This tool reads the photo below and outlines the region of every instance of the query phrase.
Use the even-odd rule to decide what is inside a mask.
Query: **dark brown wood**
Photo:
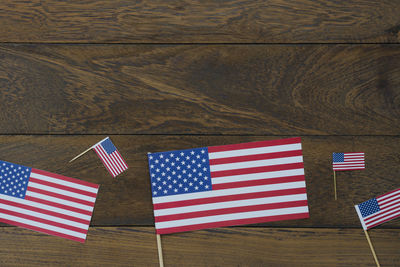
[[[355,0],[337,3],[331,0],[312,1],[308,0],[298,1],[279,0],[267,1],[196,1],[115,1],[93,0],[81,2],[63,1],[1,1],[0,6],[0,42],[47,42],[110,43],[236,43],[331,43],[338,42],[343,43],[382,42],[398,43],[400,39],[399,29],[400,21],[400,4],[399,0],[370,1]]]
[[[154,225],[147,157],[147,152],[154,152],[197,147],[282,138],[274,136],[121,136],[110,136],[129,165],[129,169],[115,179],[107,172],[95,153],[91,151],[68,165],[68,161],[85,149],[103,138],[105,136],[0,136],[0,151],[1,159],[101,184],[98,198],[96,204],[92,224],[97,226],[114,225]],[[354,205],[399,187],[400,168],[396,168],[400,162],[400,137],[302,137],[304,159],[308,197],[310,210],[310,218],[302,220],[273,222],[260,225],[288,227],[360,227],[360,223],[354,209]],[[366,155],[366,170],[360,171],[337,172],[338,200],[335,202],[333,193],[332,152],[342,152],[344,151],[364,151]],[[400,220],[394,220],[379,227],[388,228],[400,228]]]
[[[319,229],[313,228],[297,229],[289,228],[285,229],[273,228],[220,228],[215,229],[168,235],[162,236],[163,249],[165,266],[342,266],[376,266],[362,229]],[[85,244],[81,244],[14,227],[1,227],[0,232],[0,262],[2,266],[80,266],[84,265],[97,266],[157,266],[158,262],[155,236],[153,227],[93,227],[89,229],[88,237]],[[382,266],[398,266],[400,262],[400,230],[369,230],[370,236]]]
[[[2,111],[0,115],[0,133],[99,134],[204,134],[279,135],[400,135],[400,45],[300,45],[286,46],[264,45],[257,46],[247,45],[190,45],[186,46],[130,45],[1,45],[0,50],[0,78]]]

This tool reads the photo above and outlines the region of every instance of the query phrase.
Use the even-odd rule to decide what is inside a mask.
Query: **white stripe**
[[[262,179],[277,178],[293,176],[304,175],[304,169],[303,168],[299,169],[286,170],[278,171],[266,172],[249,174],[237,175],[227,176],[212,178],[212,184],[221,184],[234,182],[247,181],[258,180]]]
[[[34,217],[56,222],[75,227],[87,230],[89,226],[89,224],[84,224],[73,221],[66,219],[45,214],[21,208],[0,203],[0,208],[11,211],[21,213],[27,215],[34,216]]]
[[[117,154],[115,150],[111,155],[114,160],[114,161],[119,167],[121,171],[120,173],[121,173],[125,170],[125,166],[124,165],[120,159],[119,154],[118,156],[118,152]]]
[[[209,153],[209,159],[213,159],[230,157],[234,157],[248,155],[262,154],[269,153],[279,152],[290,151],[301,150],[301,143],[296,143],[294,144],[280,145],[255,148],[244,149],[232,150],[219,152],[215,152]]]
[[[400,199],[396,200],[391,200],[397,197],[395,196],[391,198],[382,202],[379,202],[379,206],[381,210],[383,210],[388,207],[393,205],[394,207],[395,205],[395,204],[400,202]]]
[[[387,215],[378,220],[371,222],[366,222],[367,226],[369,226],[373,225],[378,224],[383,221],[387,219],[396,217],[400,215],[400,211],[397,211],[397,212],[393,214]]]
[[[295,156],[291,157],[284,157],[280,158],[272,159],[259,160],[242,162],[213,165],[210,166],[210,170],[211,172],[218,171],[230,170],[255,167],[268,166],[296,163],[303,162],[303,157],[301,156]]]
[[[29,182],[29,187],[32,187],[44,190],[50,192],[61,194],[67,196],[92,202],[94,203],[96,199],[92,197],[76,193],[60,189],[44,185],[33,182]]]
[[[195,205],[183,207],[163,209],[159,210],[154,210],[154,217],[160,216],[193,212],[209,210],[223,209],[237,207],[249,206],[267,204],[288,202],[291,201],[296,201],[307,200],[307,195],[304,193],[300,194],[290,195],[281,196],[250,199],[240,200],[224,202],[204,204],[200,205]]]
[[[332,166],[339,167],[362,167],[366,165],[364,164],[335,164]]]
[[[282,215],[296,214],[301,213],[308,213],[308,206],[303,206],[305,207],[286,208],[270,210],[254,211],[220,215],[209,216],[197,218],[186,219],[155,223],[155,227],[158,229],[170,228],[171,227],[176,227],[206,223],[243,219],[263,217]]]
[[[93,208],[93,207],[78,203],[50,196],[34,192],[27,191],[26,194],[26,196],[36,197],[37,198],[53,202],[69,206],[92,212]]]
[[[353,156],[359,155],[363,155],[366,153],[362,152],[358,152],[360,153],[344,153],[345,156],[350,156],[355,155]]]
[[[397,196],[400,195],[400,190],[397,190],[393,192],[376,198],[379,203],[382,203],[387,202],[387,199],[392,199],[393,196]]]
[[[123,169],[124,170],[128,169],[127,168],[127,166],[125,162],[119,152],[117,152],[117,150],[113,152],[113,153],[115,157],[118,161]]]
[[[364,230],[367,230],[367,226],[366,226],[363,218],[359,209],[358,205],[355,205],[355,208],[357,213],[360,220],[360,224],[361,223]]]
[[[104,155],[101,147],[96,147],[95,149],[98,153],[98,154],[101,159],[103,163],[107,168],[111,174],[115,177],[116,176],[115,171],[114,169],[108,161],[107,157],[105,156],[107,155]]]
[[[84,239],[86,238],[86,234],[80,233],[66,229],[59,227],[38,222],[18,217],[2,213],[0,213],[1,218],[25,224],[33,226],[60,233],[65,234],[79,238]]]
[[[200,192],[175,195],[157,197],[153,197],[153,204],[156,204],[170,202],[206,198],[219,196],[234,195],[249,193],[254,193],[259,192],[279,190],[301,188],[305,188],[305,181],[298,181],[300,182],[295,182],[275,184],[269,185],[253,186],[236,188],[211,191]]]
[[[0,199],[2,199],[16,203],[23,204],[33,207],[35,207],[50,211],[55,212],[74,217],[90,221],[91,217],[91,216],[84,214],[79,213],[60,208],[36,202],[23,199],[0,194]]]
[[[115,159],[113,155],[113,153],[107,155],[110,162],[116,171],[117,173],[117,175],[121,173],[122,171],[122,170],[118,163]],[[106,151],[103,152],[107,153]]]
[[[36,173],[35,174],[32,170],[31,175],[31,177],[34,178],[45,181],[49,182],[66,186],[84,191],[95,193],[97,193],[98,189],[96,188],[90,187],[83,185],[59,179]]]

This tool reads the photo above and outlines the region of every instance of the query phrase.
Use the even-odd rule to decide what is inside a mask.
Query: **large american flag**
[[[93,148],[103,163],[106,168],[110,173],[113,177],[115,177],[121,173],[128,169],[128,167],[125,161],[117,149],[112,142],[109,137],[107,137],[101,141],[93,146]]]
[[[353,152],[351,153],[333,153],[333,170],[336,171],[354,170],[361,169],[365,169],[365,154],[362,152]]]
[[[358,215],[364,230],[367,230],[388,221],[400,216],[400,189],[396,189],[383,195],[373,198],[355,206]]]
[[[301,138],[290,138],[281,140],[254,142],[230,145],[207,147],[148,154],[156,230],[157,234],[164,234],[209,228],[283,220],[309,218],[301,143]]]
[[[5,223],[64,238],[84,243],[86,238],[99,186],[95,184],[32,168],[4,161],[0,161],[0,221]]]

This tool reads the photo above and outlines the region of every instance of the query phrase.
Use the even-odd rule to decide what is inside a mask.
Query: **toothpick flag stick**
[[[157,245],[158,251],[159,263],[160,267],[164,267],[163,260],[162,247],[161,242],[161,238],[159,234],[155,235],[157,236]]]
[[[367,230],[364,230],[364,232],[366,236],[368,242],[372,253],[377,266],[378,267],[380,267],[380,265],[375,252],[374,248],[372,244],[369,236]]]
[[[334,175],[334,192],[335,200],[337,200],[337,195],[336,180],[336,173],[337,172],[333,171]]]
[[[89,148],[75,157],[71,160],[68,162],[71,162],[75,160],[81,156],[89,151],[93,148],[93,146]]]

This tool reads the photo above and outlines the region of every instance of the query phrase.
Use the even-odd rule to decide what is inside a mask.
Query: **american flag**
[[[364,230],[367,230],[388,221],[400,216],[400,188],[380,196],[368,200],[362,203],[354,206],[358,215]]]
[[[157,234],[164,234],[209,228],[283,220],[309,218],[301,143],[301,138],[290,138],[281,140],[254,142],[230,145],[207,147],[148,154],[156,230]]]
[[[115,177],[121,173],[128,169],[128,167],[126,163],[117,149],[112,142],[109,137],[107,137],[95,145],[94,144],[93,148],[103,163],[106,168],[110,173],[113,177]]]
[[[333,170],[335,171],[354,170],[361,169],[365,169],[365,156],[363,152],[354,152],[352,153],[333,153]]]
[[[0,161],[0,221],[9,224],[60,237],[80,242],[85,242],[99,186],[95,184],[24,166],[3,161]]]

